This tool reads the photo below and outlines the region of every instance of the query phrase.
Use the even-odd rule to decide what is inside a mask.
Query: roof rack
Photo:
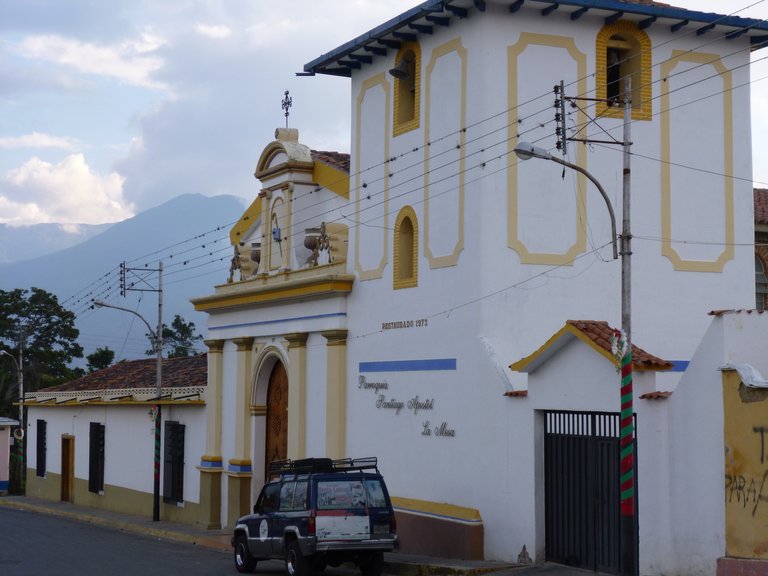
[[[309,458],[294,460],[280,460],[271,462],[268,467],[268,472],[270,477],[288,473],[301,474],[325,472],[346,472],[351,471],[374,470],[379,473],[377,466],[377,457],[354,458],[349,458],[333,460],[329,458]]]

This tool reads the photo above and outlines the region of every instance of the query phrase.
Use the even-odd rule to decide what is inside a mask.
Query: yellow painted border
[[[343,171],[316,160],[314,164],[313,175],[313,181],[325,188],[346,199],[349,199],[350,185],[350,178],[349,174]]]
[[[357,220],[355,227],[355,270],[361,280],[382,279],[384,270],[388,262],[388,252],[387,231],[389,227],[389,177],[385,166],[381,169],[384,174],[383,199],[383,221],[382,225],[383,243],[383,253],[377,268],[364,270],[360,261],[361,178],[361,174],[366,169],[358,165],[355,172],[355,212]],[[385,100],[384,120],[384,151],[382,162],[386,163],[389,158],[389,143],[390,139],[389,130],[390,98],[389,83],[383,71],[363,82],[356,102],[355,157],[360,163],[362,105],[366,92],[374,87],[381,87],[383,91]]]
[[[596,39],[596,51],[595,55],[596,63],[596,99],[607,99],[607,53],[608,41],[614,34],[629,34],[640,44],[640,84],[640,103],[632,102],[632,120],[652,120],[652,44],[647,34],[638,27],[636,23],[624,20],[620,20],[602,28],[598,33]],[[623,118],[624,114],[623,107],[610,107],[604,102],[597,102],[596,107],[596,116],[615,118]]]
[[[462,44],[459,37],[434,49],[426,70],[425,93],[424,165],[424,253],[432,269],[437,268],[457,265],[459,256],[464,247],[465,167],[465,154],[466,134],[463,129],[466,125],[466,94],[467,50]],[[460,149],[459,154],[458,222],[457,239],[451,254],[436,256],[432,253],[429,243],[430,222],[429,218],[430,206],[429,180],[430,176],[430,132],[431,128],[430,117],[431,89],[432,71],[438,59],[454,52],[458,54],[461,64],[460,81],[460,99],[459,138]]]
[[[480,513],[477,509],[444,503],[440,503],[409,498],[391,496],[392,506],[398,511],[407,513],[411,513],[442,517],[449,520],[459,521],[473,524],[482,523],[482,518]]]
[[[577,48],[573,38],[551,35],[528,33],[522,33],[517,43],[508,47],[508,108],[511,112],[508,130],[508,156],[512,162],[508,170],[508,246],[517,252],[523,264],[570,265],[578,254],[586,250],[586,188],[587,184],[585,175],[578,174],[576,240],[565,254],[540,253],[530,252],[520,239],[517,214],[518,196],[518,164],[515,160],[514,148],[517,144],[518,114],[518,58],[531,44],[565,49],[576,64],[578,81],[577,91],[579,96],[585,96],[587,92],[587,56]],[[577,146],[576,164],[586,169],[587,157],[585,146]],[[580,126],[585,125],[587,118],[584,112],[578,111],[576,123]]]
[[[326,275],[305,280],[268,285],[239,293],[208,296],[191,300],[196,311],[213,311],[243,306],[270,305],[299,298],[313,298],[338,294],[345,294],[351,292],[355,276],[347,275]]]
[[[399,212],[395,223],[394,234],[393,263],[393,289],[399,289],[416,287],[418,284],[418,262],[419,228],[417,215],[411,206],[405,206]],[[403,222],[406,218],[410,218],[413,228],[412,265],[413,275],[409,278],[403,279],[399,278],[400,264],[400,256],[399,252],[400,240],[400,228]]]
[[[420,123],[421,78],[421,49],[418,43],[414,42],[404,42],[398,52],[394,60],[395,65],[400,61],[404,53],[409,50],[413,51],[415,59],[415,87],[414,118],[407,121],[400,121],[399,116],[399,105],[400,79],[396,78],[393,85],[393,135],[395,137],[418,128]]]
[[[230,241],[232,245],[238,245],[240,241],[244,238],[246,234],[258,221],[262,213],[262,197],[257,197],[246,210],[241,217],[230,230]]]
[[[661,81],[661,185],[662,255],[669,259],[676,271],[707,272],[722,272],[726,263],[734,258],[735,225],[733,175],[734,171],[733,148],[734,135],[733,122],[732,75],[717,54],[693,53],[674,49],[671,58],[661,64],[660,74],[664,81],[681,61],[704,65],[711,64],[722,78],[724,149],[724,192],[725,246],[719,257],[714,261],[703,261],[685,260],[677,253],[672,244],[671,138],[669,82]]]

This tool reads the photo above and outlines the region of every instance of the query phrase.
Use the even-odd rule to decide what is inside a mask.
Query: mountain
[[[155,329],[159,312],[157,292],[129,290],[124,298],[119,295],[119,266],[124,260],[127,264],[126,284],[148,289],[157,288],[157,274],[140,268],[157,269],[159,260],[163,260],[163,322],[170,326],[176,313],[195,323],[198,334],[205,334],[206,315],[195,312],[188,299],[212,293],[214,285],[226,282],[231,254],[228,232],[245,208],[243,201],[233,196],[208,196],[188,194],[180,196],[127,220],[111,225],[101,233],[79,244],[32,259],[0,265],[0,290],[37,287],[56,295],[63,306],[76,314],[81,343],[87,356],[98,347],[107,346],[116,351],[116,359],[144,357],[144,351],[150,347],[146,327],[135,314],[109,309],[90,309],[93,297],[135,311]]]
[[[0,264],[17,262],[42,256],[51,252],[53,247],[57,250],[65,249],[83,242],[109,228],[112,224],[91,225],[85,224],[40,224],[20,227],[0,224]]]

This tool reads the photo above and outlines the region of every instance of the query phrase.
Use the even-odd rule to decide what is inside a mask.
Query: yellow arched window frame
[[[398,289],[414,287],[418,286],[418,221],[415,211],[409,205],[400,210],[396,219],[394,232],[393,269],[393,288]]]
[[[650,120],[652,116],[652,75],[651,42],[647,34],[632,22],[620,20],[601,28],[596,39],[596,97],[600,100],[608,100],[612,102],[597,102],[597,114],[606,117],[623,117],[624,83],[626,76],[631,77],[632,120]]]
[[[394,77],[393,114],[393,135],[396,136],[418,128],[420,123],[421,70],[421,51],[418,43],[412,42],[403,43],[396,56],[393,70],[399,70],[401,74]]]

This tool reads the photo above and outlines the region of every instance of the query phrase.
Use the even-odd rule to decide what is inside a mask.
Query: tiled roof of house
[[[330,151],[321,151],[311,150],[311,155],[313,160],[322,162],[332,167],[347,173],[349,173],[350,167],[350,156],[349,154]]]
[[[138,360],[124,361],[63,384],[43,389],[39,392],[89,391],[100,390],[115,390],[141,388],[153,388],[156,384],[156,357]],[[207,356],[204,352],[195,356],[163,359],[162,366],[162,388],[194,387],[207,385]]]
[[[606,351],[610,354],[612,349],[611,340],[616,331],[605,321],[568,320],[567,324],[575,327],[602,349]],[[632,358],[634,366],[641,368],[657,370],[667,370],[672,368],[672,363],[657,357],[647,352],[641,348],[633,344],[632,347]]]
[[[768,224],[768,189],[755,188],[754,191],[754,216],[756,224]]]

